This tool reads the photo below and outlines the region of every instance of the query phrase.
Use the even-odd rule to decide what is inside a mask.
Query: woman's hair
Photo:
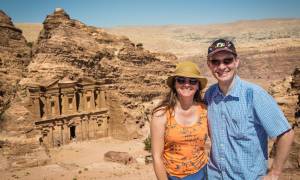
[[[170,88],[169,92],[160,103],[160,104],[153,109],[152,114],[152,115],[156,112],[162,110],[163,110],[162,116],[166,111],[170,110],[171,112],[174,111],[174,108],[178,99],[176,90],[174,86],[175,82],[174,79],[172,84],[173,84],[172,88]],[[194,96],[193,101],[197,103],[203,102],[203,100],[201,94],[201,84],[200,82],[198,83],[199,87],[197,91],[196,91]]]

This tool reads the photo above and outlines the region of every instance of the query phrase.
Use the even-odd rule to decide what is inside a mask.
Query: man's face
[[[232,81],[237,70],[239,63],[239,59],[235,57],[232,53],[225,51],[221,51],[215,54],[210,57],[209,58],[207,62],[208,66],[210,69],[213,75],[218,81],[220,83],[229,85]]]

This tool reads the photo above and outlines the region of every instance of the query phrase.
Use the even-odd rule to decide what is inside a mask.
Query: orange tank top
[[[194,124],[190,126],[184,126],[177,123],[175,119],[174,115],[171,115],[170,111],[167,111],[167,122],[166,126],[164,140],[165,138],[163,158],[166,170],[171,176],[175,176],[181,178],[195,173],[199,171],[208,161],[207,155],[205,151],[205,142],[207,138],[208,131],[207,126],[207,111],[205,105],[201,105],[198,112],[196,112],[200,114],[200,119]]]

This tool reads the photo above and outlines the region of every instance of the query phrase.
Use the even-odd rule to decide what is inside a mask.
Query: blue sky
[[[191,24],[204,24],[225,23],[240,20],[275,18],[300,18],[300,0],[0,0],[0,9],[11,17],[14,23],[24,22],[29,23],[42,23],[47,15],[52,13],[56,7],[64,8],[71,18],[79,20],[86,24],[101,27],[127,26],[132,25],[150,25]]]

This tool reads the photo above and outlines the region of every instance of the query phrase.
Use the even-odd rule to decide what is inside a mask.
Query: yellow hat
[[[194,78],[198,79],[198,80],[201,85],[201,89],[203,89],[205,88],[207,83],[207,79],[201,75],[200,71],[198,67],[195,63],[188,61],[183,61],[185,62],[178,63],[176,66],[176,68],[174,74],[169,77],[168,77],[167,81],[167,85],[171,88],[173,88],[173,82],[174,78],[178,76],[183,77]]]

